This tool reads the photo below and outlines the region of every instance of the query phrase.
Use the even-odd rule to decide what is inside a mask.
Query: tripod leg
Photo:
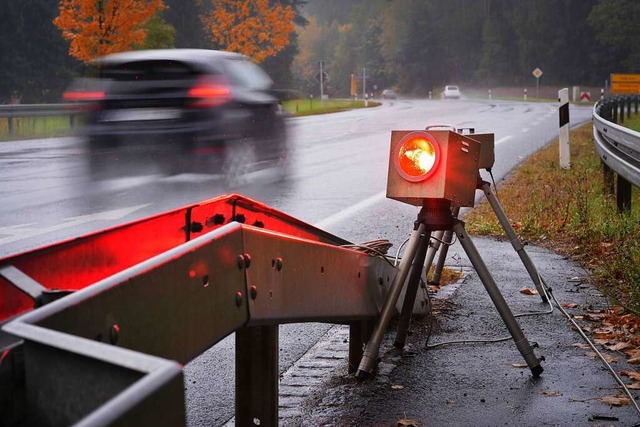
[[[423,268],[423,262],[426,262],[427,253],[430,252],[432,261],[436,249],[430,244],[431,238],[429,234],[420,237],[420,242],[410,270],[408,281],[403,304],[399,320],[394,346],[397,348],[403,348],[405,344],[408,328],[416,297]]]
[[[446,231],[440,230],[435,233],[427,251],[424,263],[424,269],[427,276],[435,258],[436,252],[440,249],[441,243],[443,241]]]
[[[440,253],[435,267],[433,276],[430,282],[434,284],[439,285],[441,280],[442,273],[446,259],[448,254],[448,250],[451,242],[452,242],[453,232],[452,230],[446,230],[443,236],[442,241],[445,243],[441,246],[444,246],[440,249]],[[452,213],[453,217],[457,218],[460,208],[456,207],[452,209]]]
[[[491,191],[490,184],[483,181],[481,187],[486,196],[487,199],[494,211],[503,229],[509,238],[514,249],[518,254],[535,285],[538,292],[544,303],[548,302],[546,294],[543,288],[540,277],[533,263],[524,248],[524,245],[516,234],[499,202],[495,196]]]
[[[421,238],[425,233],[426,226],[420,222],[414,231],[413,231],[397,272],[375,328],[365,348],[363,356],[356,374],[356,378],[363,379],[372,373],[377,362],[380,345],[393,313],[394,308],[398,299],[408,274],[410,268],[416,256]]]
[[[532,347],[524,335],[516,319],[510,309],[472,241],[464,228],[464,222],[457,220],[454,225],[453,229],[470,260],[501,317],[515,342],[516,346],[524,358],[534,377],[538,377],[543,371],[540,361],[535,355]]]

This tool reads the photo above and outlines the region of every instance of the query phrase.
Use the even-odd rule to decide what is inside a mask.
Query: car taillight
[[[100,109],[99,102],[106,98],[106,94],[102,91],[67,91],[63,93],[63,100],[73,104],[69,107],[71,110],[88,111]]]
[[[102,91],[68,91],[63,94],[63,98],[65,101],[82,102],[96,102],[101,100],[105,98],[105,93]]]
[[[231,90],[229,85],[223,81],[212,79],[200,79],[195,84],[188,92],[188,97],[193,101],[190,105],[194,107],[213,107],[221,105],[227,102],[231,99]]]

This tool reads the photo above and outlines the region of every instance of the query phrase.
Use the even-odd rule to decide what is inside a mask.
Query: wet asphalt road
[[[456,244],[449,253],[448,266],[464,271],[466,276],[460,284],[444,288],[436,298],[436,316],[431,333],[426,320],[414,319],[407,345],[403,352],[393,348],[395,331],[393,323],[383,343],[378,375],[364,383],[346,375],[346,362],[337,365],[328,380],[315,388],[298,413],[281,421],[284,426],[396,426],[400,420],[412,420],[419,426],[640,426],[640,417],[632,406],[613,407],[600,402],[600,398],[617,395],[618,385],[599,359],[593,357],[590,350],[575,346],[583,341],[556,307],[551,313],[518,318],[528,340],[538,344],[536,354],[545,358],[542,364],[545,370],[539,378],[533,378],[512,340],[496,343],[474,344],[453,344],[427,349],[424,345],[463,340],[489,340],[510,336],[461,247]],[[535,287],[509,242],[477,237],[473,240],[514,314],[536,311],[549,311],[538,297],[519,293],[523,287]],[[587,273],[572,262],[544,249],[530,246],[526,249],[538,270],[561,304],[572,303],[591,306],[595,309],[606,307],[606,300],[587,286]],[[612,365],[616,372],[632,368],[621,353],[602,351],[615,360]],[[632,391],[636,399],[640,398],[638,391]]]
[[[496,101],[425,101],[399,100],[374,109],[290,120],[290,128],[294,150],[294,164],[289,178],[281,183],[267,182],[241,188],[241,193],[354,242],[385,238],[393,242],[396,248],[409,235],[415,214],[415,208],[384,199],[390,131],[396,129],[420,129],[433,124],[475,128],[476,132],[494,132],[496,136],[496,163],[493,174],[497,181],[523,159],[543,146],[557,134],[557,104]],[[190,174],[170,175],[151,164],[134,164],[132,169],[116,162],[113,176],[95,181],[87,168],[88,155],[78,137],[47,140],[1,143],[0,148],[0,234],[0,257],[213,197],[224,192],[217,174]],[[223,425],[233,414],[233,340],[228,338],[186,366],[185,373],[189,425]],[[288,325],[281,328],[281,368],[283,372],[326,332],[330,325]],[[571,108],[572,123],[590,120],[590,109],[586,107]]]

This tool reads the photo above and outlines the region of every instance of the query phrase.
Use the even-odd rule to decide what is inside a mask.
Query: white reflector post
[[[558,93],[558,97],[560,105],[559,110],[559,164],[562,169],[570,169],[570,152],[569,129],[569,103],[568,88],[563,88]]]

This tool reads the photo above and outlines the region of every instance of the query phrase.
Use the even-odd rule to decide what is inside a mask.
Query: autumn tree
[[[274,4],[270,5],[269,0],[211,0],[211,11],[200,16],[206,30],[213,42],[222,49],[241,53],[251,57],[257,62],[262,62],[267,58],[275,55],[290,44],[291,34],[294,30],[294,19],[296,15],[294,8],[289,5]]]
[[[88,61],[106,54],[129,50],[134,46],[140,46],[144,45],[146,34],[145,24],[159,12],[165,8],[162,0],[61,0],[59,7],[59,16],[52,21],[62,32],[63,39],[70,40],[69,55],[83,61]]]

